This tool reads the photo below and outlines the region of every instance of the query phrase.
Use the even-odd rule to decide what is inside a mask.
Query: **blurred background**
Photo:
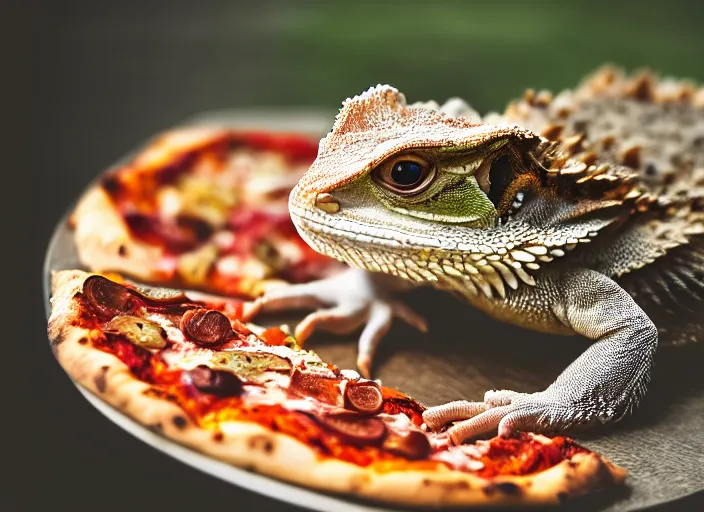
[[[16,365],[22,387],[19,406],[26,409],[20,433],[26,441],[16,443],[18,483],[6,494],[18,509],[31,509],[35,499],[81,510],[97,505],[103,510],[161,507],[172,509],[228,507],[287,510],[276,503],[226,485],[166,458],[110,425],[81,398],[55,362],[46,343],[40,285],[41,263],[52,229],[89,180],[148,137],[204,110],[261,106],[311,106],[336,109],[342,100],[378,83],[390,83],[404,92],[410,101],[462,96],[480,112],[498,110],[528,87],[558,90],[576,85],[583,76],[608,61],[631,70],[643,67],[704,83],[704,3],[669,0],[607,2],[587,1],[344,2],[261,0],[246,3],[203,1],[100,2],[71,0],[60,2],[40,2],[23,11],[29,32],[15,25],[14,17],[0,17],[9,32],[3,51],[11,55],[29,51],[28,59],[15,58],[29,73],[27,87],[19,81],[18,99],[30,95],[26,103],[6,95],[25,124],[29,105],[30,133],[20,141],[29,145],[31,173],[17,173],[29,178],[33,197],[23,205],[32,210],[32,249],[22,253],[22,269],[31,276],[33,285],[21,287],[28,301],[21,338],[32,364],[31,380],[22,365]],[[27,160],[22,159],[16,169],[25,169]]]

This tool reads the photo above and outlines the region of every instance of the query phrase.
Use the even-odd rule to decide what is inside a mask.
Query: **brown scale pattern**
[[[528,90],[521,99],[510,103],[502,117],[488,115],[484,122],[515,123],[539,133],[552,143],[542,143],[543,158],[553,182],[561,194],[570,193],[590,197],[623,201],[628,213],[645,212],[648,216],[641,228],[659,249],[641,261],[633,262],[633,268],[640,268],[673,248],[690,242],[704,233],[704,122],[704,88],[697,89],[691,82],[659,78],[649,71],[643,71],[631,76],[611,67],[605,67],[590,75],[575,90],[566,90],[553,97],[549,92]]]

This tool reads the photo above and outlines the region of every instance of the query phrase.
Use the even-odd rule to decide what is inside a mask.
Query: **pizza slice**
[[[299,134],[249,132],[203,127],[190,127],[167,132],[150,143],[129,162],[107,173],[83,195],[70,218],[80,262],[91,270],[120,272],[146,282],[195,288],[232,296],[255,297],[270,285],[286,282],[303,282],[326,276],[340,268],[339,264],[315,252],[300,239],[289,217],[287,205],[289,192],[317,155],[317,141]]]
[[[303,486],[356,497],[408,506],[519,505],[553,503],[623,482],[625,471],[566,437],[551,438],[525,433],[509,438],[500,437],[454,446],[443,431],[428,432],[422,425],[423,405],[402,393],[322,361],[314,352],[304,350],[280,328],[261,329],[241,321],[242,300],[130,284],[118,275],[68,270],[55,273],[48,331],[54,354],[70,376],[90,392],[151,430],[213,458]]]

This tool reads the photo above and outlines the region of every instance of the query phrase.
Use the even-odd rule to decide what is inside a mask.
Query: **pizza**
[[[418,506],[551,503],[624,482],[625,471],[566,437],[547,437],[530,433],[454,446],[444,428],[431,431],[421,422],[424,406],[409,396],[321,360],[314,352],[302,348],[284,327],[263,328],[245,321],[247,304],[270,287],[319,279],[340,271],[341,265],[314,252],[297,234],[286,208],[290,190],[317,155],[317,142],[299,134],[238,131],[220,128],[188,127],[160,135],[125,164],[107,172],[83,194],[69,220],[82,270],[62,270],[53,275],[49,339],[58,361],[77,383],[147,428],[213,458],[310,488],[390,503]]]
[[[242,299],[220,297],[196,291],[184,291],[145,286],[125,279],[120,274],[64,270],[53,274],[52,310],[47,329],[54,353],[65,370],[81,386],[151,430],[214,458],[303,486],[383,502],[413,506],[441,506],[558,503],[567,498],[623,482],[625,471],[566,437],[546,437],[525,432],[510,438],[499,437],[454,446],[443,429],[430,432],[422,426],[423,405],[402,393],[325,362],[312,351],[304,350],[280,327],[264,329],[242,322]]]
[[[70,218],[73,229],[79,261],[88,268],[97,271],[117,271],[146,282],[201,289],[231,296],[255,297],[271,286],[289,282],[303,282],[328,275],[340,269],[340,264],[315,252],[298,235],[288,215],[288,193],[317,155],[318,142],[299,134],[239,131],[205,127],[177,129],[161,135],[126,164],[108,172],[82,196]]]

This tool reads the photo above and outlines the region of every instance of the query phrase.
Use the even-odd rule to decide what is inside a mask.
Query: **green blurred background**
[[[341,98],[378,82],[390,83],[405,91],[410,100],[462,95],[480,110],[501,109],[509,98],[517,97],[525,87],[560,89],[573,86],[586,73],[606,62],[612,62],[630,69],[647,66],[667,74],[704,80],[703,4],[699,2],[647,1],[596,2],[580,1],[496,1],[372,3],[358,2],[320,6],[316,10],[286,9],[273,13],[267,25],[275,40],[275,74],[285,80],[285,102],[335,105]],[[257,91],[253,99],[275,97],[283,84],[277,80]]]

